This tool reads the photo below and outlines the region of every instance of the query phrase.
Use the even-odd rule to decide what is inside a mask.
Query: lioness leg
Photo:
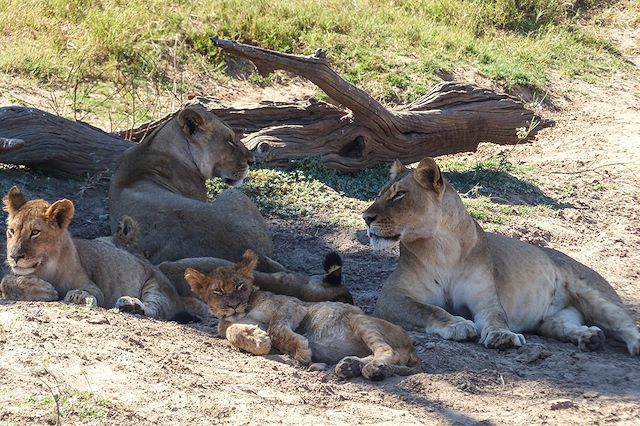
[[[479,342],[489,348],[504,349],[514,347],[519,347],[526,343],[524,336],[513,332],[509,329],[505,312],[496,295],[486,293],[481,295],[482,299],[476,301],[473,305],[476,307],[472,313],[476,324],[481,331]]]
[[[635,355],[640,355],[640,333],[629,313],[621,303],[617,303],[604,296],[597,289],[590,286],[577,284],[574,289],[576,292],[575,303],[577,308],[584,317],[588,323],[593,323],[600,327],[608,334],[612,337],[625,343],[630,354]]]
[[[52,284],[34,276],[21,276],[13,274],[6,274],[0,283],[0,296],[5,299],[9,300],[28,301],[54,301],[59,299],[58,293]]]
[[[378,317],[399,325],[406,329],[413,330],[423,330],[429,333],[434,333],[445,339],[461,341],[473,338],[478,334],[474,322],[459,316],[455,316],[435,304],[421,303],[397,291],[384,292],[384,288],[375,306],[374,315]]]
[[[540,335],[563,341],[571,342],[575,344],[583,351],[593,351],[602,347],[605,340],[605,334],[597,327],[591,327],[585,326],[583,318],[579,311],[572,307],[568,307],[552,315],[545,318],[537,330]]]
[[[298,327],[307,313],[307,309],[300,304],[287,302],[281,307],[277,315],[270,323],[267,332],[271,340],[274,347],[281,352],[291,356],[298,361],[304,364],[309,364],[311,361],[312,354],[309,348],[308,340],[303,336],[292,331]]]

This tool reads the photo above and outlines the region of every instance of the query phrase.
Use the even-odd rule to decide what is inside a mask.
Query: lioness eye
[[[8,230],[7,228],[7,232],[9,236],[13,236],[14,234],[14,230],[12,228],[9,228]]]
[[[237,283],[236,290],[239,290],[243,288],[244,286],[244,282],[240,282],[238,285]]]
[[[212,294],[213,293],[217,295],[221,295],[223,294],[222,291],[218,290],[212,290]]]
[[[392,198],[393,201],[396,201],[402,199],[406,194],[406,192],[404,191],[397,191]]]
[[[235,143],[233,139],[228,139],[227,142],[230,146],[235,147]]]
[[[30,236],[32,238],[36,238],[39,234],[40,236],[41,231],[39,230],[32,230]]]

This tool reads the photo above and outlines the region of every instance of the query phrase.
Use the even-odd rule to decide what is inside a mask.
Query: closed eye
[[[9,237],[12,237],[14,234],[14,230],[12,228],[8,228],[10,229],[7,229],[7,233]]]
[[[392,198],[392,201],[397,201],[401,199],[406,195],[406,191],[399,191],[395,193]]]
[[[243,288],[245,284],[244,282],[240,282],[238,285],[237,283],[236,290],[239,290]]]

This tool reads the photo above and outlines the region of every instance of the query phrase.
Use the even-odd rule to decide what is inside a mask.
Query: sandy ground
[[[5,303],[0,304],[0,424],[114,424],[394,424],[640,424],[640,359],[629,356],[622,345],[610,341],[602,352],[580,353],[575,346],[529,335],[525,346],[517,350],[488,350],[473,342],[454,343],[421,333],[411,333],[426,372],[373,384],[359,379],[344,383],[328,372],[307,372],[285,356],[254,357],[234,350],[205,324],[184,326],[58,303]],[[541,217],[518,217],[502,229],[507,234],[562,250],[589,265],[609,279],[639,322],[640,316],[640,83],[615,74],[596,84],[566,82],[562,96],[550,95],[553,105],[543,112],[558,124],[541,132],[536,143],[517,147],[509,153],[509,160],[532,165],[540,174],[533,179],[544,195],[558,202],[558,208]],[[383,279],[394,269],[397,251],[371,252],[359,229],[323,229],[295,221],[271,220],[278,260],[293,269],[318,273],[321,253],[332,247],[341,251],[345,259],[345,277],[358,305],[370,312]],[[25,186],[29,194],[51,199],[71,196],[78,206],[72,229],[76,236],[91,237],[107,234],[106,187],[92,182],[68,183],[18,170],[2,171],[0,191],[5,192],[11,182]],[[478,152],[467,156],[478,161],[505,149],[484,144]],[[296,81],[296,93],[312,89]],[[278,93],[270,91],[257,95],[271,98]]]

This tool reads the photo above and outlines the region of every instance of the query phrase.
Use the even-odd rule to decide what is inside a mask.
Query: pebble
[[[554,400],[550,402],[550,409],[553,410],[559,410],[575,408],[578,406],[571,400],[567,399],[557,399],[559,400]]]

